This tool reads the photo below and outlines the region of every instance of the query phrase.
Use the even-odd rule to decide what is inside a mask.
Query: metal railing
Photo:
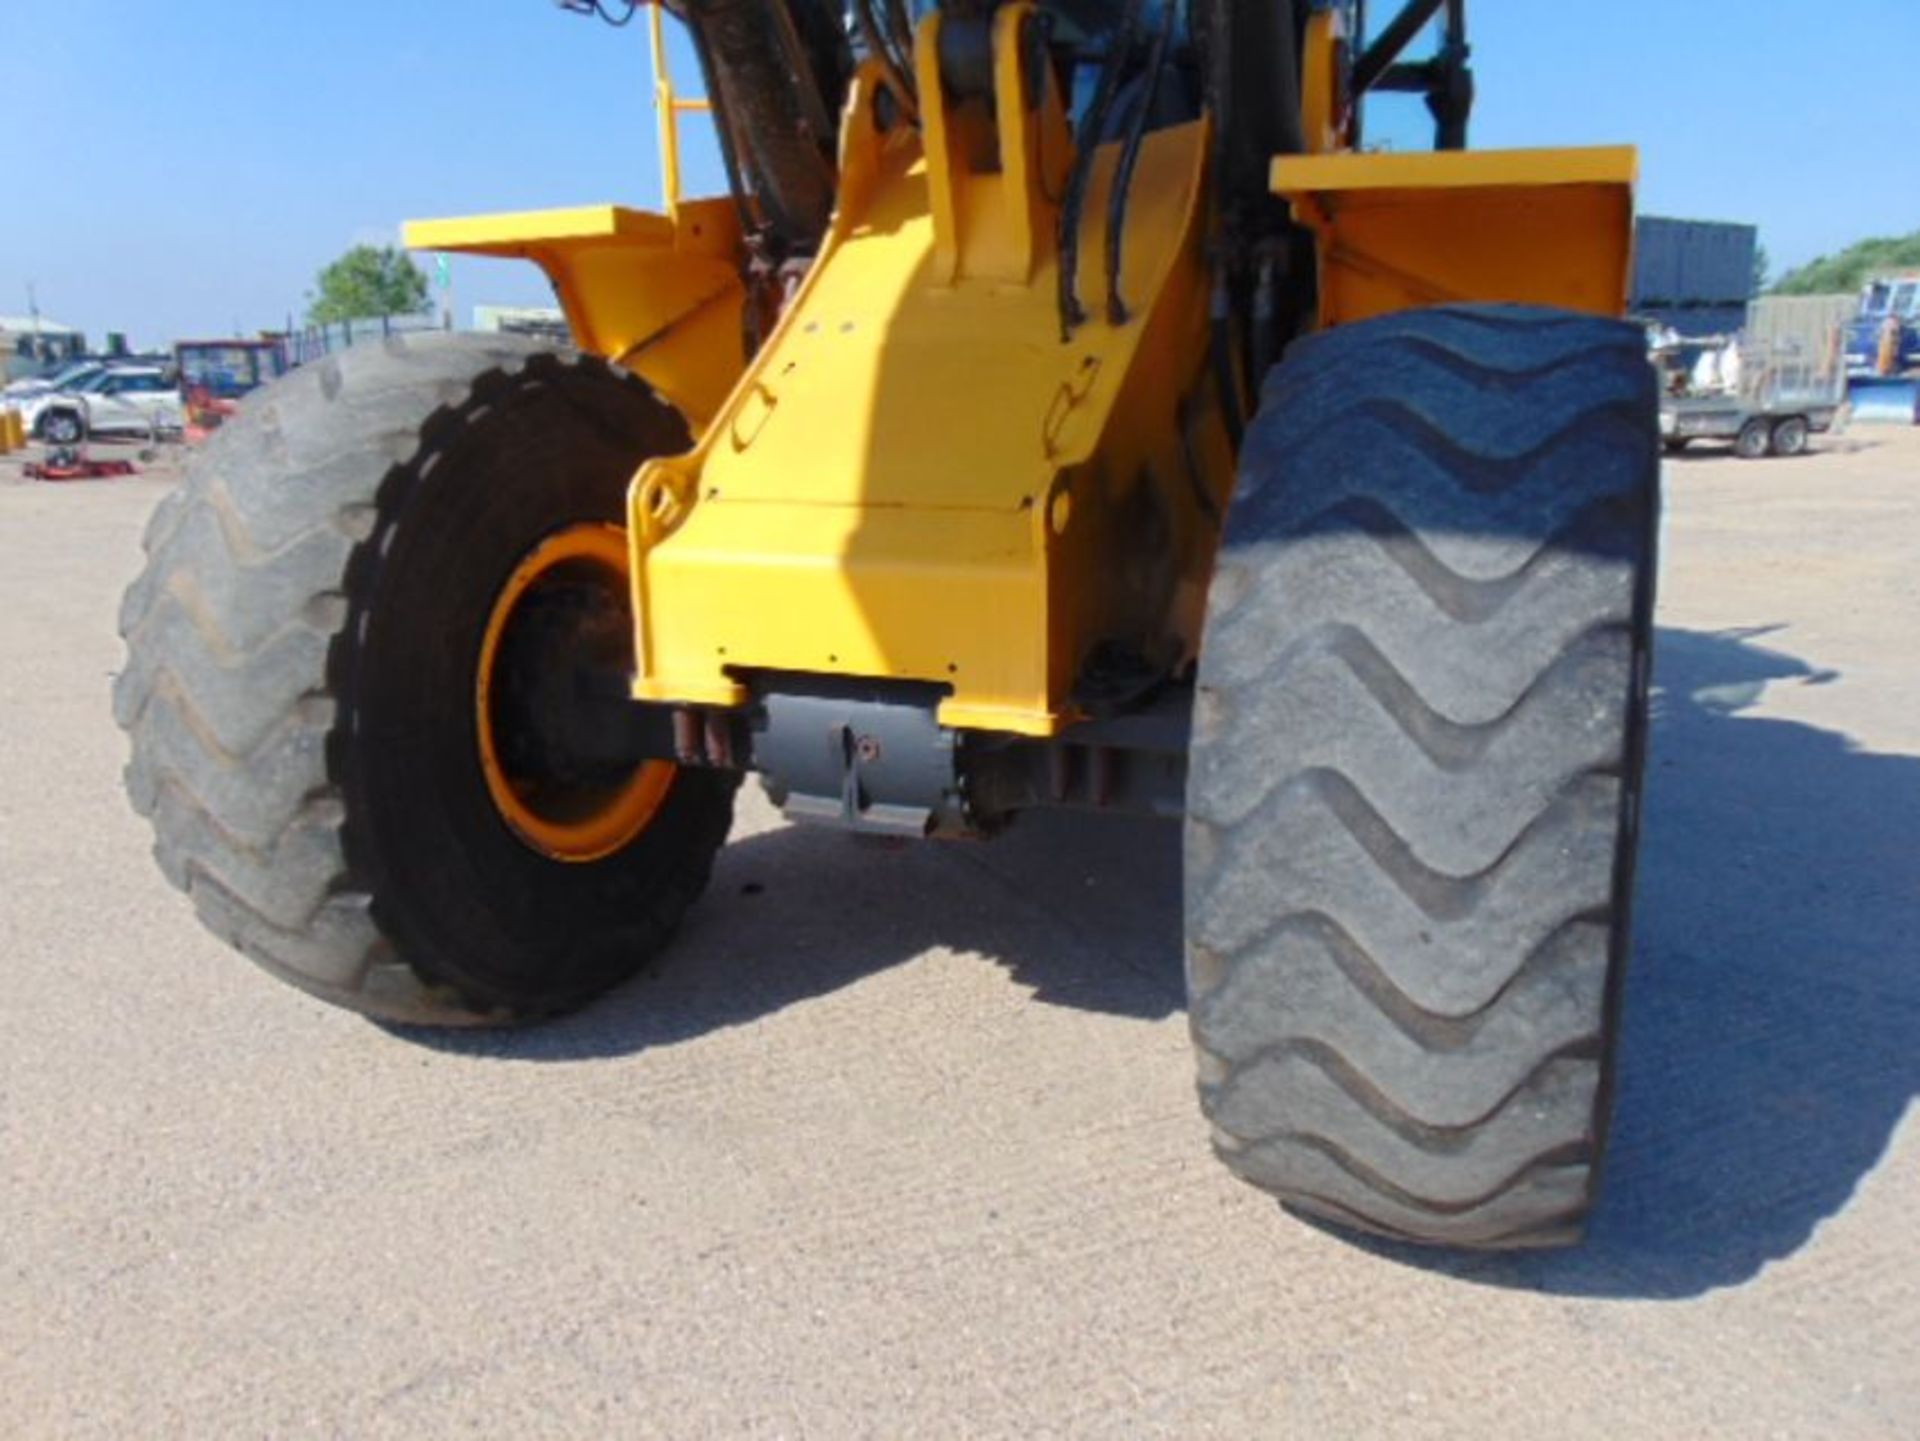
[[[369,341],[380,340],[397,333],[413,333],[442,329],[442,320],[432,314],[407,314],[364,318],[308,326],[294,331],[286,337],[286,354],[289,365],[300,365]]]

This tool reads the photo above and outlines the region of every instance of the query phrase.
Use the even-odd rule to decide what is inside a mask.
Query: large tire
[[[125,595],[120,622],[129,657],[115,688],[115,713],[132,740],[127,782],[134,807],[153,822],[158,863],[212,931],[279,976],[324,999],[391,1022],[474,1025],[567,1011],[631,975],[658,951],[703,886],[730,822],[734,781],[712,772],[679,771],[652,819],[624,849],[588,862],[556,860],[520,840],[491,798],[478,758],[474,677],[492,601],[531,546],[560,527],[622,520],[624,489],[640,459],[686,446],[685,425],[638,381],[594,359],[549,353],[513,338],[436,336],[393,339],[303,368],[251,397],[196,457],[147,527],[147,566]]]
[[[1203,1104],[1225,1164],[1302,1212],[1413,1242],[1490,1248],[1556,1245],[1578,1239],[1601,1168],[1629,914],[1648,687],[1659,447],[1655,382],[1635,327],[1528,307],[1455,307],[1385,316],[1304,339],[1270,375],[1247,439],[1208,612],[1196,699],[1186,842],[1188,985]]]

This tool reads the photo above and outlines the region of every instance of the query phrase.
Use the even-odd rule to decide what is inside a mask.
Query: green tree
[[[392,246],[357,245],[318,272],[315,292],[309,294],[308,319],[317,325],[360,318],[420,313],[430,309],[429,280],[404,251]]]
[[[1759,295],[1767,289],[1771,266],[1770,256],[1764,245],[1756,244],[1753,261],[1752,295]]]
[[[1860,241],[1834,256],[1824,256],[1787,272],[1774,284],[1772,293],[1787,295],[1856,293],[1871,276],[1881,271],[1920,267],[1920,230],[1902,237],[1880,237]]]

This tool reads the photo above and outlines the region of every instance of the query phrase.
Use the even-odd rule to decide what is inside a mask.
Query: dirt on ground
[[[1041,815],[991,845],[881,847],[787,826],[751,787],[710,892],[661,969],[573,1019],[520,1033],[423,1037],[386,1031],[279,986],[206,935],[159,875],[119,787],[125,747],[109,716],[116,610],[147,510],[175,477],[171,457],[133,480],[36,485],[0,458],[0,955],[0,1431],[12,1436],[435,1435],[1913,1436],[1920,1403],[1920,687],[1920,432],[1858,428],[1800,459],[1744,463],[1704,451],[1668,462],[1655,730],[1615,1137],[1591,1241],[1568,1253],[1469,1259],[1364,1244],[1299,1222],[1215,1164],[1196,1110],[1181,990],[1178,828],[1145,822]]]

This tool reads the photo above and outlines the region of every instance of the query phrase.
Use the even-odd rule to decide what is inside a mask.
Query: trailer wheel
[[[1802,416],[1790,416],[1781,419],[1772,426],[1770,444],[1771,452],[1777,456],[1790,457],[1803,454],[1808,448],[1810,429],[1808,421]]]
[[[1743,459],[1758,459],[1767,455],[1772,445],[1773,430],[1771,424],[1763,417],[1753,417],[1743,424],[1734,441],[1734,454]]]
[[[1649,670],[1658,458],[1656,390],[1639,331],[1627,324],[1535,308],[1465,306],[1402,313],[1332,329],[1298,343],[1266,379],[1261,409],[1248,430],[1209,603],[1194,708],[1185,853],[1189,1007],[1203,1101],[1221,1158],[1238,1175],[1300,1209],[1337,1223],[1420,1243],[1496,1248],[1554,1245],[1577,1239],[1595,1192],[1606,1132],[1621,980],[1626,958]]]
[[[701,890],[730,823],[734,778],[616,755],[576,724],[589,684],[632,664],[622,522],[626,487],[640,460],[687,445],[684,423],[636,379],[592,358],[556,354],[508,337],[398,337],[302,368],[261,391],[212,437],[148,526],[146,567],[122,603],[128,660],[115,688],[116,716],[130,734],[129,795],[154,828],[156,859],[212,931],[282,978],[331,1002],[389,1021],[445,1025],[514,1021],[564,1012],[631,976],[659,952]]]

